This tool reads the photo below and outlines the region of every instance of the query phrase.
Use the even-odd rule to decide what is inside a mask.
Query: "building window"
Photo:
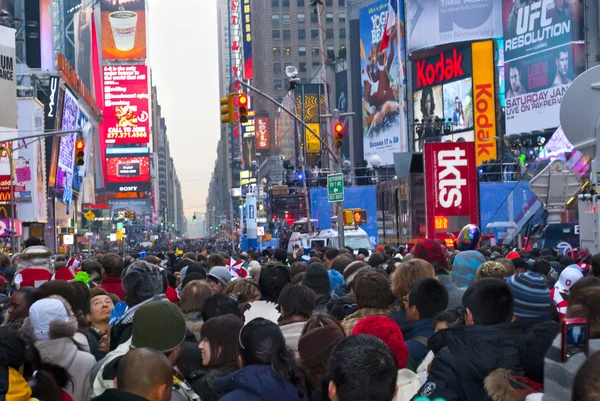
[[[290,15],[288,14],[283,14],[283,24],[285,25],[289,25],[290,23]]]
[[[272,48],[273,56],[276,57],[280,57],[281,55],[281,51],[280,47],[274,47]]]
[[[299,14],[297,14],[297,19],[298,23],[304,23],[305,21],[305,14],[303,13]]]
[[[280,79],[275,79],[273,82],[273,86],[274,90],[281,90],[283,86],[282,85],[282,80]]]
[[[339,31],[339,38],[342,39],[346,39],[346,29],[344,28],[340,28]]]
[[[298,32],[298,38],[299,40],[303,40],[306,39],[306,34],[304,33],[306,33],[305,29],[299,29]]]
[[[330,40],[334,39],[334,30],[329,28],[325,31],[327,31],[327,39],[331,39]]]
[[[333,6],[333,0],[326,0],[326,6]]]
[[[288,62],[289,63],[284,63],[284,72],[286,68],[292,65],[292,64]]]
[[[345,0],[338,0],[338,5],[341,6],[345,6]]]
[[[289,7],[290,5],[290,4],[289,0],[282,0],[282,7]]]
[[[305,1],[303,0],[297,0],[297,6],[300,7],[304,7],[305,3]]]
[[[313,46],[311,51],[313,56],[318,56],[319,54],[319,47],[317,46]]]
[[[335,58],[334,46],[332,45],[328,45],[327,48],[327,57],[332,60],[336,59]]]
[[[305,62],[300,62],[299,65],[299,72],[301,72],[306,73],[307,71],[307,63]]]
[[[304,46],[299,46],[298,50],[299,52],[299,56],[306,56],[306,47]]]
[[[280,63],[274,63],[273,66],[273,73],[277,74],[282,72],[282,68]]]
[[[280,15],[272,15],[272,27],[279,26],[280,20]]]
[[[285,57],[290,57],[291,55],[291,48],[292,47],[287,46],[283,47],[283,52]]]
[[[326,13],[326,22],[328,23],[332,23],[333,21],[333,13]]]
[[[318,15],[314,12],[311,11],[311,23],[318,23]]]
[[[340,45],[339,58],[345,59],[346,57],[346,47],[347,46],[343,45],[341,47]]]
[[[283,40],[285,40],[289,41],[291,38],[291,31],[289,30],[283,30]]]
[[[280,39],[280,31],[278,30],[273,30],[272,33],[272,38],[275,39]]]
[[[312,61],[312,65],[313,73],[317,71],[321,66],[321,63],[319,62],[314,61],[313,63]]]
[[[318,37],[318,29],[313,29],[315,28],[311,29],[311,39],[318,39],[319,35]]]
[[[279,0],[271,0],[272,6],[273,7],[279,7]]]
[[[340,12],[339,15],[339,20],[340,24],[345,24],[346,18],[346,13],[344,12]]]

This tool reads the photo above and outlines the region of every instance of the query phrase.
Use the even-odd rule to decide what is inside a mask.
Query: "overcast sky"
[[[204,212],[209,183],[215,160],[220,128],[218,79],[218,50],[216,0],[147,0],[150,8],[149,18],[150,24],[149,53],[153,84],[157,86],[159,103],[162,107],[162,114],[166,119],[167,130],[171,152],[182,187],[185,214],[190,222],[193,212]]]

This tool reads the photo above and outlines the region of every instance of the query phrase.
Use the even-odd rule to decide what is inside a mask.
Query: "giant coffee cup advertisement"
[[[102,55],[104,60],[130,60],[146,58],[146,27],[145,0],[101,0],[102,49]]]

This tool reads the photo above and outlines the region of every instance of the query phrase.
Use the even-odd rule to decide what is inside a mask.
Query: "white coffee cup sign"
[[[116,49],[120,51],[129,51],[133,49],[135,44],[136,29],[138,17],[137,13],[132,11],[120,10],[109,14],[109,19]]]

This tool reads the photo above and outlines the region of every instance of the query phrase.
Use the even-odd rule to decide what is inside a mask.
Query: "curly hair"
[[[410,286],[419,279],[428,278],[435,278],[435,271],[432,264],[422,259],[414,258],[401,264],[392,277],[391,290],[395,297],[399,300],[402,305],[403,301],[403,298],[408,295]]]

